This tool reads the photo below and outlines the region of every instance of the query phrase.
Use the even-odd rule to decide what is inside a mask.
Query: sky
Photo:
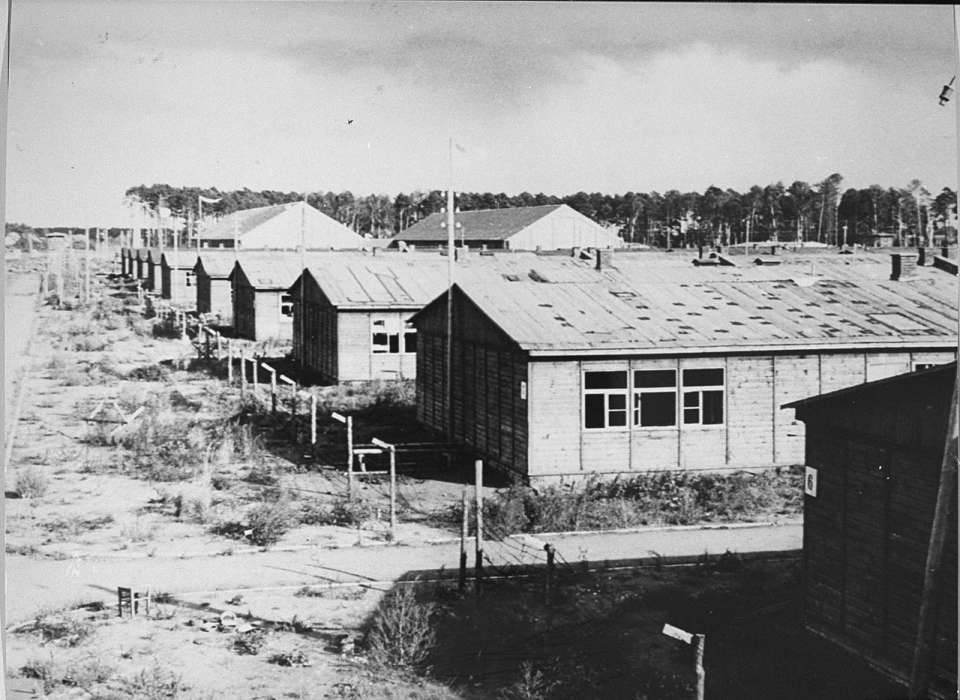
[[[182,2],[13,0],[6,175],[7,220],[35,225],[124,225],[124,190],[140,184],[387,194],[445,188],[472,191],[551,193],[696,190],[821,180],[838,171],[847,187],[901,186],[918,177],[932,193],[957,182],[956,105],[938,106],[937,96],[956,68],[951,6],[884,5],[418,2]]]

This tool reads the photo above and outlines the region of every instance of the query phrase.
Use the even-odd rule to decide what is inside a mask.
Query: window
[[[194,281],[195,273],[191,271],[186,271],[185,276],[185,286],[190,287],[194,286]]]
[[[924,363],[916,362],[913,366],[913,371],[921,371],[936,367],[941,365],[946,363]]]
[[[399,328],[399,324],[396,318],[389,319],[374,319],[371,323],[371,351],[375,354],[397,354],[402,352],[401,346],[402,341],[406,343],[406,347],[411,348],[406,352],[415,352],[416,346],[415,328],[405,328],[402,334]]]
[[[724,369],[691,369],[683,371],[683,420],[684,424],[714,425],[723,423],[724,397]]]
[[[676,426],[676,395],[677,385],[676,370],[667,370],[639,370],[633,372],[634,384],[633,425],[643,427]]]
[[[415,353],[417,348],[417,337],[416,328],[410,322],[406,322],[404,328],[404,353]]]
[[[293,316],[293,300],[292,296],[286,294],[282,294],[280,301],[280,310],[282,315],[287,316]]]
[[[627,371],[589,371],[584,373],[584,427],[588,429],[597,429],[627,426]]]

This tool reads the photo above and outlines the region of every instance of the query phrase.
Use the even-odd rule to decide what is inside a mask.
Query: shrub
[[[380,666],[407,672],[416,670],[423,662],[435,644],[436,635],[431,625],[434,604],[418,602],[415,587],[411,585],[398,585],[386,595],[374,614],[372,624],[367,636],[366,643],[371,661]]]
[[[276,543],[289,529],[295,520],[289,504],[283,499],[275,502],[262,504],[253,509],[249,514],[247,520],[251,532],[249,541],[258,546],[268,546]]]
[[[261,651],[266,642],[266,633],[263,629],[254,628],[243,632],[237,632],[233,640],[233,648],[236,653],[243,655],[256,655]]]
[[[99,657],[89,657],[89,658],[77,661],[69,665],[63,674],[60,682],[64,685],[88,689],[92,685],[106,682],[114,673],[116,668],[104,662]]]
[[[45,495],[49,485],[48,477],[39,468],[30,466],[18,470],[15,478],[14,487],[17,492],[23,497],[30,498],[40,498]]]
[[[113,516],[108,514],[102,516],[85,518],[80,516],[74,516],[66,518],[58,518],[43,524],[43,528],[53,536],[74,538],[84,533],[103,528],[115,522]]]
[[[375,506],[366,500],[358,498],[352,500],[343,496],[337,500],[330,511],[330,520],[327,524],[337,525],[347,527],[358,527],[375,516],[376,510]]]

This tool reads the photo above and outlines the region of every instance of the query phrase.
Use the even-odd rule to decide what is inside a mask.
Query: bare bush
[[[48,489],[49,485],[49,481],[45,473],[36,467],[30,466],[18,470],[14,482],[14,488],[22,497],[31,498],[40,498],[44,496]]]

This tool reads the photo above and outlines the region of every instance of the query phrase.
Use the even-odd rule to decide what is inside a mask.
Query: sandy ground
[[[209,524],[180,521],[151,505],[162,489],[179,487],[131,478],[105,468],[121,456],[109,447],[91,446],[85,439],[91,427],[82,420],[99,399],[122,398],[133,406],[148,392],[174,389],[206,410],[237,400],[223,382],[196,372],[175,372],[167,384],[113,380],[70,386],[63,381],[63,363],[101,362],[100,352],[62,353],[40,334],[28,348],[29,331],[36,317],[40,328],[56,328],[71,322],[70,312],[34,308],[35,276],[8,275],[5,339],[7,405],[15,398],[9,381],[30,368],[9,474],[32,467],[44,470],[50,482],[42,499],[5,498],[7,542],[5,563],[7,624],[15,627],[41,614],[96,600],[114,606],[118,585],[173,595],[176,603],[156,608],[160,618],[121,623],[108,618],[83,653],[116,661],[127,674],[155,662],[181,669],[198,691],[186,697],[352,697],[330,689],[363,670],[341,658],[331,640],[356,631],[395,581],[413,576],[456,576],[461,548],[454,532],[433,526],[418,516],[434,505],[458,503],[461,484],[404,477],[400,482],[401,519],[394,544],[385,543],[386,484],[370,482],[360,488],[383,512],[365,531],[325,525],[295,528],[268,552],[210,534]],[[792,550],[802,546],[802,526],[789,523],[777,526],[697,528],[511,538],[484,544],[489,574],[496,575],[510,566],[544,563],[543,542],[554,544],[561,564],[709,553]],[[310,634],[278,633],[269,642],[280,649],[306,644],[315,663],[309,668],[281,668],[267,662],[267,652],[256,657],[238,656],[231,648],[232,635],[201,630],[204,619],[226,610],[247,614],[262,624],[276,625],[292,619],[309,620]],[[326,498],[345,492],[345,477],[337,468],[320,465],[299,469],[268,444],[261,459],[283,465],[283,486],[300,489],[304,498]],[[109,351],[135,366],[191,353],[182,342],[134,335],[120,329],[111,338]],[[77,656],[39,648],[33,636],[13,635],[8,653],[11,669],[38,655]],[[324,596],[298,597],[293,593],[305,586],[326,587]],[[66,528],[91,518],[109,518],[103,525]],[[473,542],[467,547],[473,563]]]

